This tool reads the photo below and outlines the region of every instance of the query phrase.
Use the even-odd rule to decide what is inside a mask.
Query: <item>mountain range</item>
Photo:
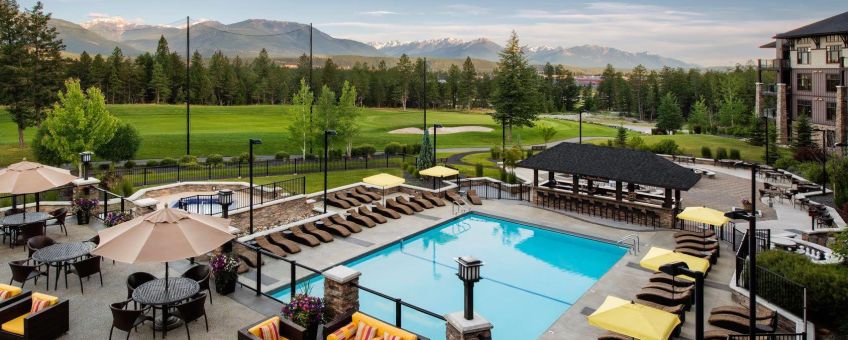
[[[294,57],[309,53],[309,25],[294,22],[251,19],[231,24],[225,24],[214,21],[193,22],[190,28],[191,49],[196,50],[207,57],[219,50],[228,55],[256,56],[264,47],[272,57]],[[133,56],[156,50],[159,38],[163,36],[168,40],[171,50],[181,52],[186,44],[186,26],[150,25],[132,23],[119,19],[104,18],[78,24],[59,19],[51,19],[65,44],[67,52],[77,54],[86,51],[91,54],[110,54],[115,46],[120,47],[125,56]],[[486,38],[482,38],[466,41],[450,38],[408,42],[393,41],[364,43],[355,40],[336,38],[315,28],[313,32],[313,54],[331,56],[396,57],[404,54],[415,57],[428,57],[444,59],[463,59],[467,57],[492,61],[498,61],[502,46]],[[689,68],[696,66],[680,60],[643,52],[634,53],[612,48],[593,45],[566,47],[529,47],[524,49],[530,62],[534,64],[559,64],[584,68],[600,67],[611,64],[618,68],[631,68],[641,64],[650,69],[660,68],[664,66]]]

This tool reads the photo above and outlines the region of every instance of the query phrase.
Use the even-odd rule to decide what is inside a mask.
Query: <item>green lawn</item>
[[[663,139],[670,139],[675,141],[681,149],[681,153],[692,156],[701,157],[701,150],[702,146],[709,146],[712,150],[713,156],[715,156],[717,147],[724,147],[729,153],[730,149],[738,149],[743,160],[758,162],[762,162],[765,152],[765,148],[761,146],[754,146],[742,140],[734,138],[710,135],[686,135],[683,134],[679,135],[639,135],[647,144],[651,145]],[[597,144],[604,144],[607,142],[602,139],[590,140],[590,143]],[[780,153],[787,152],[785,149],[780,149]]]
[[[362,181],[363,178],[381,173],[388,173],[397,176],[403,176],[402,170],[398,168],[387,168],[385,169],[351,170],[345,171],[336,171],[328,172],[328,188],[334,188]],[[307,193],[311,193],[318,192],[323,190],[323,173],[313,173],[304,175],[288,175],[278,176],[254,177],[254,183],[261,184],[279,181],[305,176],[306,178],[306,189]],[[234,179],[216,180],[217,181],[232,181],[241,182],[246,181],[245,178],[232,178]]]
[[[298,142],[288,136],[288,125],[292,122],[293,107],[288,105],[256,105],[252,106],[192,106],[191,121],[191,134],[192,154],[201,156],[216,153],[231,157],[247,150],[247,139],[260,138],[264,143],[254,149],[260,154],[273,154],[279,151],[286,151],[292,154],[299,153]],[[120,119],[130,123],[140,130],[143,140],[137,159],[171,157],[175,158],[185,154],[185,108],[181,105],[151,105],[109,105],[109,110]],[[423,112],[417,110],[381,109],[364,108],[361,112],[361,134],[354,144],[373,144],[379,151],[389,142],[413,143],[421,141],[419,135],[388,134],[390,130],[421,125]],[[491,127],[495,131],[438,135],[438,148],[463,147],[484,147],[501,144],[501,128],[488,115],[479,113],[428,111],[428,123],[439,123],[445,126],[476,125]],[[10,118],[0,119],[0,145],[4,150],[0,155],[0,164],[7,164],[18,159],[29,151],[8,151],[17,146],[17,130]],[[543,142],[536,128],[520,128],[513,131],[515,139],[526,145]],[[577,122],[545,120],[560,130],[557,139],[564,139],[577,136]],[[595,125],[584,125],[584,134],[590,136],[614,136],[614,129]],[[30,128],[25,131],[27,143],[31,142],[36,129]],[[0,115],[8,115],[1,108]]]
[[[496,163],[491,160],[491,152],[483,152],[479,153],[470,154],[460,159],[464,162],[471,164],[475,164],[479,163],[485,166],[496,166]]]

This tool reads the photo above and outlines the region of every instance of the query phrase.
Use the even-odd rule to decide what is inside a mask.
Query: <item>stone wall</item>
[[[171,185],[160,187],[155,187],[143,193],[142,197],[153,198],[187,192],[214,192],[223,189],[237,190],[246,188],[248,186],[241,184],[203,183],[180,183],[182,184]]]
[[[273,227],[287,224],[310,217],[314,215],[312,204],[307,204],[307,197],[298,197],[269,202],[262,205],[255,205],[253,210],[254,220],[254,232],[261,231]],[[246,207],[229,213],[229,217],[232,221],[231,225],[246,234],[249,230],[249,211]]]
[[[324,301],[327,308],[326,312],[332,320],[341,315],[345,315],[359,310],[358,288],[355,286],[359,283],[357,277],[350,282],[346,283],[341,283],[327,279],[324,280]]]
[[[848,110],[846,107],[846,92],[848,92],[848,88],[844,86],[837,86],[836,97],[836,110],[837,110],[835,119],[836,131],[836,143],[843,143],[848,141],[848,136],[846,136],[846,124],[848,121]]]

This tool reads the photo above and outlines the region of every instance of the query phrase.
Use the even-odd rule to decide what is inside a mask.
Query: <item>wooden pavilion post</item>
[[[622,182],[620,181],[616,181],[615,190],[615,195],[616,201],[622,201]]]
[[[579,175],[573,174],[572,175],[572,190],[575,195],[578,195],[579,193],[579,183],[580,179]]]
[[[533,169],[533,185],[534,189],[539,186],[538,173],[538,169]]]
[[[588,180],[587,181],[587,193],[589,196],[593,196],[593,187],[594,181],[590,179]]]
[[[663,207],[666,208],[670,208],[672,205],[672,189],[668,188],[665,188],[664,196],[664,200]]]
[[[630,182],[629,181],[627,185],[628,195],[628,199],[633,196],[633,195],[635,191],[635,184]]]
[[[551,170],[548,170],[548,187],[552,189],[555,187],[555,172]]]

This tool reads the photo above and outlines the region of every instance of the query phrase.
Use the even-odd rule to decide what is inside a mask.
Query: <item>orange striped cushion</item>
[[[390,333],[386,332],[384,332],[382,336],[382,340],[402,340],[402,338],[400,336],[396,335],[391,335]]]
[[[259,329],[261,336],[259,337],[263,340],[280,340],[279,329],[279,322],[275,320],[274,322],[269,322],[261,326]]]
[[[357,326],[352,322],[339,329],[332,333],[336,338],[336,340],[345,340],[352,339],[356,334],[357,330]]]
[[[376,337],[376,333],[377,331],[376,327],[371,326],[364,323],[364,322],[360,321],[358,325],[356,335],[354,340],[371,340]]]
[[[39,312],[45,309],[50,306],[50,302],[46,300],[36,299],[32,299],[32,304],[30,314],[34,314]]]
[[[0,301],[3,301],[11,297],[11,292],[9,291],[0,289]]]

